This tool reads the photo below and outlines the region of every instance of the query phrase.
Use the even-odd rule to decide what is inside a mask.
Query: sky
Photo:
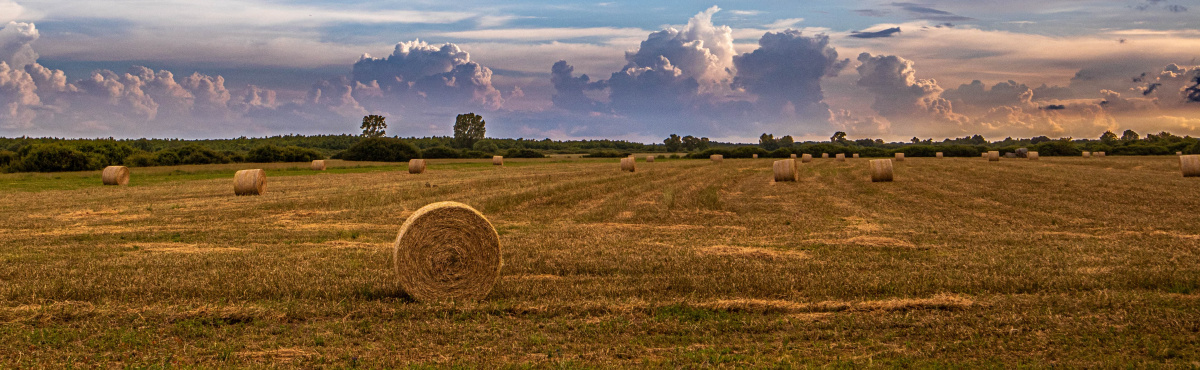
[[[651,143],[672,134],[702,136],[721,141],[757,142],[760,134],[791,135],[800,140],[826,140],[837,130],[851,138],[940,139],[980,134],[990,139],[1037,136],[1095,138],[1107,130],[1200,136],[1200,0],[824,1],[623,1],[585,2],[557,0],[478,1],[88,0],[0,0],[0,136],[229,138],[243,136],[357,133],[364,114],[387,116],[388,135],[410,136],[451,135],[455,115],[471,112],[485,116],[488,137],[575,139],[620,139]]]

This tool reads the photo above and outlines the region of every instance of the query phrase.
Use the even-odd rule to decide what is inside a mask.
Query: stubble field
[[[475,366],[496,367],[884,365],[1015,366],[1109,366],[1122,364],[1200,366],[1200,178],[1181,178],[1176,157],[1043,158],[1039,160],[962,158],[912,158],[896,163],[895,183],[870,183],[866,158],[801,164],[798,183],[773,183],[770,159],[637,161],[637,173],[619,172],[617,159],[507,159],[503,168],[484,160],[430,160],[426,174],[409,175],[402,164],[329,161],[330,171],[310,172],[306,164],[228,165],[134,168],[130,187],[101,187],[99,173],[0,174],[0,363],[7,367],[213,367],[246,366],[320,367]],[[418,303],[403,295],[392,267],[392,243],[406,217],[425,204],[447,200],[467,203],[484,213],[499,231],[504,265],[493,292],[480,302]],[[242,168],[267,168],[267,192],[264,196],[233,197],[232,174]]]

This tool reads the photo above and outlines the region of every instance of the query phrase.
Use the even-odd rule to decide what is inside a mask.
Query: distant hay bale
[[[1096,152],[1093,154],[1097,157],[1105,157],[1105,154],[1107,153],[1100,151],[1102,152]]]
[[[999,161],[1000,159],[1000,155],[999,151],[989,151],[986,154],[989,162],[990,161]]]
[[[777,160],[773,162],[774,181],[779,182],[789,181],[792,182],[797,181],[797,173],[794,159],[787,159],[783,160]]]
[[[871,180],[873,182],[889,182],[893,181],[893,167],[891,159],[879,159],[875,160],[870,160]]]
[[[790,158],[792,159],[796,159],[797,158],[797,154],[790,154]],[[806,155],[807,157],[807,154]]]
[[[759,157],[759,155],[757,154],[752,154],[752,158],[754,159],[758,159]]]
[[[1178,156],[1183,177],[1200,177],[1200,155],[1184,155]]]
[[[239,196],[246,195],[261,195],[265,190],[266,179],[265,172],[261,169],[249,169],[237,171],[235,175],[235,195]]]
[[[1019,148],[1016,150],[1016,154],[1018,158],[1027,158],[1029,151],[1027,148]]]
[[[823,159],[827,159],[829,158],[829,154],[827,153],[822,153],[822,157]]]
[[[837,153],[835,157],[836,161],[843,162],[847,161],[844,153]]]
[[[943,158],[943,152],[936,152],[935,155],[936,158]]]
[[[904,153],[895,153],[895,160],[898,161],[904,161],[905,155]]]
[[[801,163],[809,163],[811,162],[813,158],[811,154],[803,154],[801,157]],[[795,158],[794,156],[793,154],[793,158]]]
[[[1039,155],[1038,152],[1034,151],[1030,151],[1028,152],[1027,153],[1027,158],[1030,160],[1037,160],[1039,159]]]
[[[860,155],[858,153],[854,153],[852,157],[853,158],[858,159],[856,158],[860,158]]]
[[[981,157],[986,158],[988,158],[989,154],[988,152],[983,152],[982,154],[981,152]]]
[[[426,171],[426,163],[425,159],[411,159],[408,166],[408,170],[410,174],[420,174]]]
[[[1090,158],[1092,153],[1087,151],[1083,151],[1082,153],[1082,157],[1086,158]]]
[[[313,160],[310,166],[311,170],[318,171],[323,171],[326,169],[326,165],[324,160]]]
[[[723,155],[719,154],[714,154],[710,156],[710,160],[715,163],[721,163],[723,160]]]
[[[130,177],[130,170],[124,166],[108,166],[102,170],[102,183],[105,185],[115,185],[122,186],[128,184]]]
[[[1181,151],[1177,151],[1176,154],[1177,156],[1181,156],[1183,153]]]
[[[650,155],[646,157],[645,160],[647,163],[651,163],[655,162],[656,158],[654,155]]]
[[[493,156],[492,161],[493,165],[500,166],[504,165],[503,157],[501,156]]]
[[[622,158],[620,162],[620,167],[622,171],[635,172],[636,163],[634,158],[630,157]]]
[[[499,276],[502,264],[498,234],[492,224],[480,213],[468,205],[455,202],[438,202],[424,206],[408,217],[401,228],[394,244],[394,267],[402,290],[415,300],[424,302],[451,300],[479,300],[487,296]]]

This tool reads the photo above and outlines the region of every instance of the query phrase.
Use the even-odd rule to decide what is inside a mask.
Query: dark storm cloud
[[[558,61],[551,67],[551,82],[555,90],[552,101],[556,106],[570,110],[585,111],[600,111],[606,109],[603,104],[588,97],[585,92],[589,90],[604,90],[607,86],[607,82],[603,80],[592,82],[587,74],[577,77],[573,76],[574,68],[565,61]]]
[[[1043,110],[1064,110],[1066,109],[1066,105],[1056,104],[1053,104],[1042,107]]]
[[[828,107],[823,103],[824,97],[821,85],[822,78],[835,76],[849,64],[849,59],[839,59],[836,49],[829,45],[829,39],[827,35],[803,36],[800,31],[788,30],[780,33],[766,33],[760,40],[758,49],[733,58],[739,74],[734,80],[734,86],[743,88],[759,96],[759,104],[776,111],[790,103],[795,111],[813,114],[828,114]]]
[[[893,27],[885,30],[868,32],[866,31],[852,31],[850,37],[859,38],[879,38],[890,37],[901,32],[901,29],[898,27]]]

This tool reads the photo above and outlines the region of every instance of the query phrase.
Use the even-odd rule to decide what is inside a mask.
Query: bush
[[[411,159],[420,158],[420,152],[417,147],[403,140],[392,138],[381,137],[379,138],[371,138],[365,139],[355,144],[340,154],[341,159],[353,161],[406,162]]]
[[[138,167],[144,167],[157,166],[156,156],[150,153],[140,152],[132,155],[126,158],[124,163],[129,166]]]
[[[582,156],[584,158],[623,158],[628,156],[632,153],[626,152],[622,152],[614,150],[596,150]]]
[[[0,150],[0,168],[7,166],[18,159],[17,153],[12,151],[4,150]]]
[[[230,159],[222,154],[211,149],[194,144],[190,144],[183,147],[172,149],[165,149],[156,153],[155,158],[155,162],[160,166],[183,165],[214,164],[220,164],[231,163]]]
[[[1126,155],[1160,155],[1175,154],[1166,147],[1154,145],[1142,144],[1134,144],[1132,145],[1120,146],[1115,148],[1110,151],[1106,152],[1107,154]]]
[[[315,150],[296,146],[278,147],[273,145],[267,144],[251,150],[245,158],[248,162],[262,163],[277,162],[309,162],[313,160],[324,159],[325,156]]]
[[[936,152],[942,152],[944,157],[979,157],[982,152],[986,151],[986,147],[980,147],[965,145],[909,145],[892,151],[890,154],[899,153],[905,153],[905,157],[936,157]],[[1013,147],[1008,149],[1001,149],[1001,151],[1015,152],[1017,147]]]
[[[137,150],[128,145],[111,141],[97,141],[95,142],[84,142],[76,145],[76,148],[83,153],[88,154],[92,161],[96,162],[96,165],[102,168],[107,166],[124,164],[126,158],[134,154]]]
[[[422,157],[428,159],[451,158],[460,158],[460,152],[454,149],[448,147],[442,146],[435,147],[429,148],[422,151]]]
[[[765,150],[759,147],[755,146],[743,146],[745,147],[740,147],[734,150],[731,158],[752,158],[754,154],[758,154],[760,157],[765,156],[770,153]]]
[[[53,172],[94,170],[99,169],[98,164],[90,160],[87,154],[59,144],[37,144],[22,148],[23,156],[9,167],[13,172]]]
[[[773,158],[789,158],[793,152],[792,148],[781,148],[770,152],[767,156]]]
[[[723,156],[726,158],[732,158],[732,151],[722,148],[713,148],[715,149],[710,149],[700,152],[688,154],[688,158],[695,159],[709,159],[713,155],[718,154]]]
[[[231,161],[231,162],[238,163],[246,162],[246,156],[242,154],[233,151],[227,150],[220,153]]]
[[[1069,142],[1061,140],[1052,140],[1054,141],[1044,142],[1034,145],[1031,151],[1035,151],[1039,153],[1039,156],[1080,156],[1083,152],[1073,144]]]
[[[474,158],[489,159],[494,155],[491,153],[486,153],[481,151],[471,150],[464,150],[461,155],[461,158]]]
[[[542,153],[535,150],[529,149],[524,149],[512,148],[507,151],[504,155],[504,157],[509,158],[542,158],[546,157]]]
[[[498,147],[495,143],[490,140],[484,139],[477,142],[473,145],[472,150],[487,153],[494,153],[499,151]]]

